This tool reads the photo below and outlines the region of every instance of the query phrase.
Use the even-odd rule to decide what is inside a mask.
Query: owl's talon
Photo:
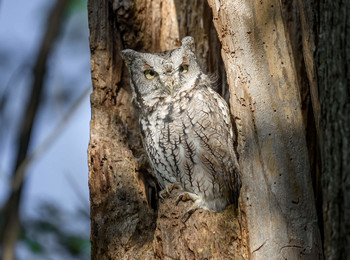
[[[169,195],[172,191],[172,190],[177,189],[181,189],[181,186],[179,184],[173,183],[175,184],[170,184],[166,186],[166,188],[159,192],[159,196],[162,200],[163,199]]]
[[[178,196],[176,202],[176,206],[178,206],[179,202],[182,201],[183,195],[182,194]]]
[[[159,198],[163,200],[165,199],[163,195],[164,191],[165,190],[163,190],[159,192]]]
[[[199,207],[195,207],[194,209],[193,207],[189,209],[182,217],[182,219],[183,223],[187,222],[187,221],[192,215],[195,211],[199,209]]]

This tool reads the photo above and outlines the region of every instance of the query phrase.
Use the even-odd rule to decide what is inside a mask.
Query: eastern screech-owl
[[[182,41],[182,46],[176,49],[162,53],[140,53],[130,49],[124,50],[121,54],[129,70],[135,102],[140,111],[140,124],[143,142],[152,166],[155,175],[161,188],[167,188],[176,184],[195,202],[190,210],[194,211],[196,208],[210,209],[220,212],[229,204],[233,203],[237,205],[241,184],[237,161],[233,144],[234,136],[228,107],[226,103],[211,87],[212,81],[200,70],[194,51],[194,41],[192,37],[184,37]]]

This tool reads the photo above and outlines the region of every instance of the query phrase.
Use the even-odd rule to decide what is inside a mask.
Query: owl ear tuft
[[[195,45],[194,38],[190,36],[187,36],[185,37],[181,40],[182,46],[186,48],[191,50],[193,53],[195,50]]]
[[[135,57],[137,53],[136,51],[129,49],[125,49],[120,52],[120,54],[122,58],[128,67],[131,63],[131,62]]]

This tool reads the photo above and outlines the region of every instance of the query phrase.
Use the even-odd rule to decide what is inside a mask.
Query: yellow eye
[[[155,78],[156,74],[156,72],[152,70],[146,70],[145,69],[144,74],[147,79],[151,79]]]
[[[180,66],[179,69],[180,72],[183,73],[183,74],[188,72],[188,65],[186,65],[184,64]]]

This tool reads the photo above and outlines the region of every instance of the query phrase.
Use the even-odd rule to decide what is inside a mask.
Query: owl
[[[182,189],[182,195],[190,199],[194,202],[188,213],[200,208],[221,212],[228,204],[237,204],[241,186],[240,175],[238,169],[238,162],[234,150],[234,135],[228,106],[223,98],[211,88],[212,82],[208,76],[202,72],[196,58],[194,38],[187,36],[181,40],[182,46],[176,49],[160,53],[140,53],[130,49],[122,50],[121,55],[127,66],[130,74],[130,80],[134,101],[140,112],[140,125],[143,143],[145,149],[147,153],[155,176],[161,188],[167,190],[176,187]]]

